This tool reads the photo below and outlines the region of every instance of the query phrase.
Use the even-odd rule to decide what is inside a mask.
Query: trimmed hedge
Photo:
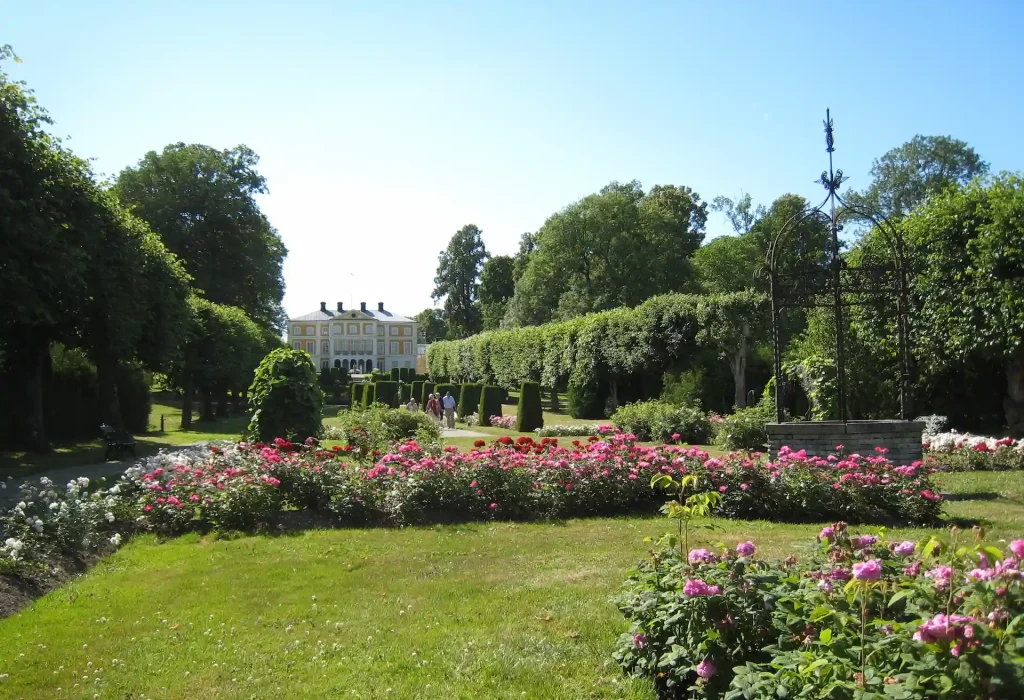
[[[478,383],[466,383],[461,385],[461,391],[458,399],[457,410],[459,416],[464,418],[476,412],[479,407],[481,394],[483,385]]]
[[[279,347],[265,356],[256,370],[253,382],[248,391],[249,405],[252,412],[247,434],[257,440],[268,443],[277,438],[300,442],[310,437],[319,437],[322,430],[323,394],[319,386],[317,372],[309,355],[302,351]]]
[[[766,297],[753,291],[718,295],[669,294],[653,297],[634,308],[621,308],[585,315],[568,321],[501,331],[489,331],[460,340],[434,342],[428,348],[427,363],[431,377],[460,377],[513,389],[525,381],[540,382],[546,387],[591,387],[594,396],[601,395],[601,384],[615,377],[620,382],[631,375],[650,374],[659,375],[668,369],[691,366],[709,352],[731,358],[741,344],[739,340],[761,325],[767,310]]]
[[[375,384],[374,395],[374,402],[383,404],[393,408],[397,407],[399,395],[399,386],[398,382],[392,381],[379,381]]]
[[[401,401],[403,404],[407,404],[409,402],[412,395],[412,387],[407,383],[403,383],[400,385]]]
[[[502,401],[505,390],[500,387],[492,385],[482,386],[479,408],[479,425],[484,426],[490,426],[490,416],[494,415],[498,416],[502,416]]]
[[[400,368],[395,367],[390,370],[389,374],[390,380],[397,383],[397,382],[401,381],[401,372]]]
[[[411,383],[411,395],[415,397],[417,401],[422,404],[423,388],[424,381],[415,381]]]
[[[421,394],[421,409],[425,411],[429,396],[435,392],[436,386],[433,382],[428,381],[424,381],[422,385]]]
[[[543,413],[541,400],[540,385],[536,382],[522,382],[517,415],[516,430],[520,432],[531,432],[543,426]]]
[[[372,382],[366,386],[363,396],[363,407],[370,407],[375,401],[375,391],[377,382]]]
[[[362,405],[363,397],[366,384],[362,382],[353,382],[350,387],[351,394],[350,397],[350,406]]]

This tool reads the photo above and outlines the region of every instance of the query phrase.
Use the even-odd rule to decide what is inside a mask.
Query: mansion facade
[[[319,369],[338,367],[354,373],[367,373],[376,368],[386,372],[394,368],[415,368],[417,364],[417,325],[415,320],[386,311],[383,303],[378,303],[376,310],[368,309],[365,302],[360,303],[360,309],[344,309],[342,302],[337,303],[336,310],[327,308],[327,302],[320,302],[320,310],[288,320],[288,343],[291,348],[307,352]]]

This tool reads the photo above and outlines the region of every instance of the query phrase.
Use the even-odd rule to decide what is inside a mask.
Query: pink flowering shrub
[[[954,433],[942,433],[924,436],[922,446],[925,451],[927,463],[934,468],[952,471],[1003,471],[1024,469],[1024,441],[1019,441],[1012,438],[996,438]]]
[[[954,528],[949,537],[891,543],[878,536],[851,537],[845,522],[821,530],[817,553],[804,561],[769,562],[740,556],[731,548],[715,554],[698,548],[682,559],[675,546],[649,557],[627,581],[617,604],[632,624],[617,646],[614,656],[628,673],[652,677],[663,697],[749,698],[811,697],[843,700],[868,697],[906,698],[939,697],[966,700],[1018,697],[1024,681],[1021,653],[1024,648],[1024,593],[1021,569],[1024,540],[1013,540],[1006,550],[983,541],[979,530],[971,542]]]
[[[509,430],[516,430],[516,421],[517,419],[515,415],[503,416],[493,415],[488,418],[492,427],[497,427]]]

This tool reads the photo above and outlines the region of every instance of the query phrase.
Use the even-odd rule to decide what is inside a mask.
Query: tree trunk
[[[100,419],[105,423],[112,426],[119,431],[125,430],[119,404],[119,399],[116,381],[117,359],[106,354],[96,358]]]
[[[613,406],[613,410],[619,408],[618,393],[618,387],[617,380],[614,378],[609,379],[610,397]]]
[[[200,413],[200,422],[209,422],[215,419],[213,404],[212,392],[206,389],[203,393],[203,398]]]
[[[558,392],[557,387],[553,387],[551,390],[551,408],[552,412],[556,412],[560,411],[560,404]]]
[[[183,395],[181,419],[180,429],[186,431],[191,429],[194,394],[194,388],[191,380],[187,380],[183,388]]]
[[[1005,358],[1005,368],[1007,379],[1007,394],[1003,402],[1007,426],[1012,437],[1019,438],[1024,435],[1024,351],[1019,350],[1012,355]]]
[[[48,344],[42,341],[30,341],[14,362],[14,379],[22,400],[21,410],[13,412],[19,417],[16,421],[18,425],[15,440],[33,451],[45,451],[50,448],[46,437],[43,391],[43,382],[50,360]]]
[[[746,324],[744,324],[744,331],[741,335],[735,351],[732,358],[730,358],[730,367],[733,375],[734,383],[734,404],[736,408],[744,408],[746,404],[746,382],[747,346],[747,336],[748,332]]]
[[[216,417],[219,418],[225,418],[229,416],[228,393],[226,389],[219,391],[217,404]]]

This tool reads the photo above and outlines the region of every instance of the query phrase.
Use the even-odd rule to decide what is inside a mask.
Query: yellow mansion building
[[[335,310],[328,310],[326,302],[321,302],[319,310],[289,320],[288,341],[291,348],[307,351],[318,368],[341,367],[356,373],[369,372],[376,368],[386,371],[396,368],[415,368],[417,364],[417,325],[414,320],[385,310],[383,303],[378,303],[376,310],[368,310],[365,302],[360,303],[360,309],[346,310],[339,301]]]

